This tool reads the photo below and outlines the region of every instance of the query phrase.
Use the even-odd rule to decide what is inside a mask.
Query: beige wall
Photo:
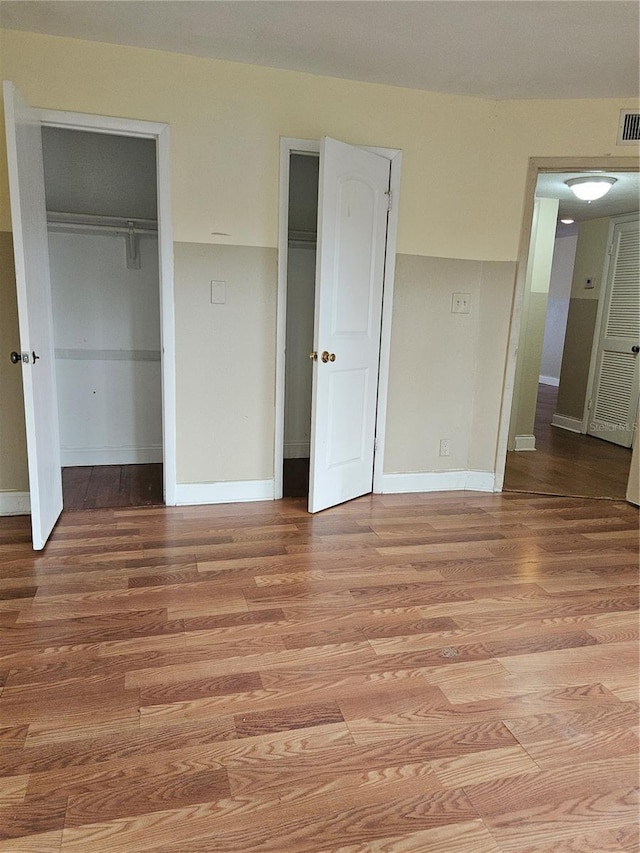
[[[36,106],[168,122],[171,127],[171,168],[176,267],[178,461],[180,482],[256,479],[273,476],[274,357],[279,148],[281,135],[314,139],[328,134],[352,143],[400,148],[404,153],[398,240],[400,279],[393,328],[387,471],[432,471],[480,466],[493,470],[508,324],[529,157],[633,155],[633,150],[614,146],[620,107],[635,107],[633,100],[497,102],[354,82],[200,58],[9,31],[0,32],[1,72]],[[228,277],[241,276],[236,305],[228,304],[223,325],[212,319],[202,293],[203,282],[228,275],[220,269],[229,262]],[[0,230],[10,231],[3,133],[0,142]],[[451,316],[450,292],[463,286],[473,296],[471,317]],[[3,432],[20,433],[18,397],[14,394],[2,413]],[[0,489],[16,488],[19,476],[0,469]],[[452,439],[451,457],[440,459],[435,438]],[[221,370],[225,343],[239,357]],[[403,369],[419,372],[410,382]],[[415,361],[427,349],[429,361]]]
[[[597,316],[598,302],[602,285],[602,279],[610,222],[609,217],[583,222],[579,224],[573,275],[558,394],[557,414],[583,421],[593,340]],[[585,278],[595,278],[595,286],[589,290],[584,287]]]

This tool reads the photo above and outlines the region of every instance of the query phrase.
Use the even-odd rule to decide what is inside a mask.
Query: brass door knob
[[[329,353],[329,352],[325,350],[321,355],[321,359],[323,363],[331,362],[335,362],[336,358],[335,354],[333,353]]]
[[[317,359],[318,355],[316,351],[312,351],[311,353],[310,351],[309,358],[310,360],[317,361]]]

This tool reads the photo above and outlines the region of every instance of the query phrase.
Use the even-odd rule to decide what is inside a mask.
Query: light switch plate
[[[211,280],[211,304],[226,304],[226,281],[215,280]]]

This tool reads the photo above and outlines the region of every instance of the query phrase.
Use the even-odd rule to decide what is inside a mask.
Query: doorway
[[[45,126],[42,133],[55,356],[64,509],[83,509],[162,504],[162,386],[160,370],[160,312],[155,141],[148,139]]]
[[[277,321],[276,406],[274,498],[283,497],[286,472],[288,493],[308,494],[310,513],[373,491],[381,474],[387,383],[401,154],[398,150],[358,147],[325,137],[320,141],[282,139],[281,150],[278,310]],[[294,468],[298,473],[292,486],[288,473]],[[294,209],[290,227],[290,203]]]
[[[319,154],[292,152],[290,156],[289,175],[286,322],[286,349],[284,407],[283,497],[308,497],[309,479],[311,427],[312,364],[310,354],[313,348],[317,231]]]
[[[589,170],[572,170],[568,161],[563,169],[536,169],[531,204],[536,196],[527,255],[521,258],[520,292],[521,298],[514,396],[510,414],[510,431],[505,462],[503,489],[545,494],[625,499],[631,461],[631,449],[606,440],[605,431],[594,431],[594,408],[619,410],[624,395],[617,385],[607,397],[607,406],[598,406],[594,376],[597,359],[598,330],[607,294],[607,270],[611,268],[613,226],[633,211],[637,219],[639,181],[637,171],[606,168],[606,174],[615,177],[617,185],[606,197],[589,205],[572,198],[564,182]],[[545,214],[538,207],[559,204],[558,215],[551,224],[549,263],[545,287],[526,280],[536,273],[536,229]],[[626,358],[634,360],[631,350],[640,329],[633,328]],[[625,309],[625,326],[628,333],[631,315]],[[628,428],[635,412],[623,418]],[[625,291],[624,299],[634,299]],[[538,256],[544,256],[544,246]]]
[[[63,507],[52,299],[45,196],[42,130],[44,126],[150,139],[155,143],[156,167],[161,342],[163,487],[166,505],[175,505],[176,499],[175,344],[173,279],[168,125],[158,123],[33,108],[10,81],[3,81],[8,166],[21,352],[11,353],[14,363],[21,362],[28,462],[32,541],[34,550],[43,549]]]

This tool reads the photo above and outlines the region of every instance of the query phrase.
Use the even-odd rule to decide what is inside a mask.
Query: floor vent
[[[617,144],[619,145],[634,144],[640,142],[640,110],[621,110]]]

